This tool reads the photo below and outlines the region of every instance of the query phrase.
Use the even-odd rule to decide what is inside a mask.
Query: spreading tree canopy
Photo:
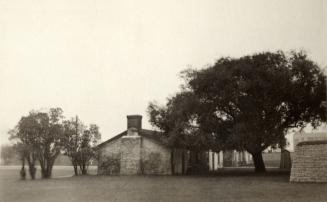
[[[198,127],[198,139],[209,139],[208,147],[217,150],[224,150],[228,149],[245,150],[252,154],[256,172],[264,172],[265,168],[261,152],[268,147],[284,147],[286,143],[285,135],[289,129],[303,127],[310,123],[316,128],[322,121],[326,121],[326,78],[317,64],[310,60],[304,52],[292,52],[288,54],[280,52],[267,52],[236,58],[221,58],[213,65],[201,70],[189,70],[184,72],[186,86],[181,94],[186,93],[190,96],[184,96],[184,100],[179,103],[195,103],[191,108],[180,105],[174,105],[168,104],[160,110],[151,110],[150,117],[158,117],[151,119],[154,125],[164,122],[176,129],[176,122],[166,122],[171,118],[167,116],[158,116],[161,114],[175,114],[179,117],[184,117],[174,111],[187,111],[190,116],[182,121],[186,124],[191,116]],[[163,130],[172,131],[170,127],[162,127]],[[170,100],[178,99],[178,94]],[[150,105],[150,109],[160,109],[154,107]],[[183,128],[184,124],[177,124],[178,126]]]
[[[21,148],[25,148],[23,153],[22,160],[26,159],[29,165],[29,169],[32,179],[34,179],[36,170],[35,165],[35,161],[38,160],[40,164],[41,170],[42,178],[50,178],[52,173],[52,168],[54,164],[55,160],[60,153],[61,149],[63,145],[63,131],[61,125],[62,117],[63,119],[62,112],[63,112],[61,108],[52,108],[47,112],[33,111],[29,113],[29,115],[21,118],[15,129],[11,130],[11,139],[16,139],[21,146],[22,144]]]

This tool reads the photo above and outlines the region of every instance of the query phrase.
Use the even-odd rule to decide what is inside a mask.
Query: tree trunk
[[[78,166],[74,161],[73,165],[74,169],[74,172],[75,176],[78,176]]]
[[[35,164],[35,159],[32,154],[32,159],[29,155],[27,158],[27,159],[29,166],[29,172],[32,180],[36,179],[35,178],[36,171]]]
[[[42,161],[40,160],[41,173],[41,177],[44,179],[50,178],[51,176],[51,170],[50,166],[52,166],[49,164],[52,164],[48,161],[50,161],[49,159],[45,159]]]
[[[47,161],[47,166],[45,170],[45,173],[44,178],[47,179],[47,178],[51,178],[52,174],[52,169],[53,165],[52,160],[49,159],[48,163]]]
[[[87,175],[87,172],[86,163],[83,163],[82,166],[82,171],[81,169],[82,175]]]
[[[171,152],[171,174],[174,175],[175,174],[174,163],[174,149],[172,149]]]
[[[44,178],[45,174],[46,170],[45,172],[45,162],[40,159],[39,159],[41,170],[41,177]]]
[[[266,172],[266,170],[262,155],[262,151],[257,151],[259,152],[252,153],[254,166],[255,166],[255,172],[257,173],[261,173]]]
[[[20,173],[21,179],[24,180],[26,179],[25,162],[25,157],[23,157],[22,160],[22,167]]]
[[[185,152],[183,148],[182,153],[182,175],[186,174],[185,173],[185,153],[183,152]]]
[[[72,164],[74,169],[74,173],[76,177],[77,176],[79,175],[78,172],[78,165],[75,155],[71,155],[70,158]]]
[[[30,175],[33,181],[35,179],[36,169],[34,165],[32,166],[30,166],[29,169]]]

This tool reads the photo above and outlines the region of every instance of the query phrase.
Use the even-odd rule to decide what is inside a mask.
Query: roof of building
[[[301,142],[298,144],[297,145],[297,146],[310,145],[326,144],[327,144],[327,140],[317,140],[315,141],[307,141]]]
[[[156,131],[144,129],[141,129],[138,134],[138,135],[143,137],[148,138],[155,141],[160,144],[165,145],[167,145],[167,137],[166,139],[163,135],[163,133]],[[101,147],[106,144],[113,141],[118,139],[122,137],[123,136],[127,135],[128,130],[126,130],[121,133],[103,142],[96,147]]]

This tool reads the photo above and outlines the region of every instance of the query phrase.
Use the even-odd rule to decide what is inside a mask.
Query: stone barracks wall
[[[327,182],[327,141],[309,141],[307,142],[301,142],[296,146],[293,160],[291,173],[290,180],[292,182]]]
[[[144,174],[167,175],[171,175],[171,166],[170,157],[171,153],[169,148],[162,145],[150,139],[138,136],[136,137],[122,137],[113,141],[108,143],[100,148],[99,152],[98,175],[127,175]]]
[[[121,153],[120,172],[120,174],[125,175],[141,174],[141,169],[140,165],[141,161],[141,146],[140,148],[141,142],[141,137],[139,136],[133,136],[131,137],[127,136],[123,136],[121,139],[121,144],[120,142],[121,150],[120,148]]]
[[[142,148],[141,157],[142,155],[141,164],[142,174],[150,174],[163,175],[167,175],[171,174],[170,155],[170,151],[171,150],[166,147],[154,142],[151,140],[146,138],[142,138]]]
[[[99,175],[115,175],[120,174],[120,167],[121,155],[120,148],[121,142],[120,138],[106,144],[106,146],[102,147],[99,152],[98,172]]]

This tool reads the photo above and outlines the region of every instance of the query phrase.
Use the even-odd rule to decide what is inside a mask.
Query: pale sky
[[[324,68],[327,64],[327,1],[321,0],[190,0],[131,0],[127,1],[99,0],[0,0],[0,144],[8,142],[7,131],[15,126],[21,117],[28,114],[29,110],[56,107],[62,107],[67,118],[78,115],[85,124],[95,123],[99,126],[104,141],[126,129],[126,115],[133,114],[143,115],[143,127],[151,129],[146,112],[149,101],[156,100],[164,105],[167,97],[178,91],[181,81],[178,76],[179,72],[187,67],[201,68],[213,63],[218,57],[227,56],[236,57],[261,51],[290,50],[306,50],[311,58]]]

